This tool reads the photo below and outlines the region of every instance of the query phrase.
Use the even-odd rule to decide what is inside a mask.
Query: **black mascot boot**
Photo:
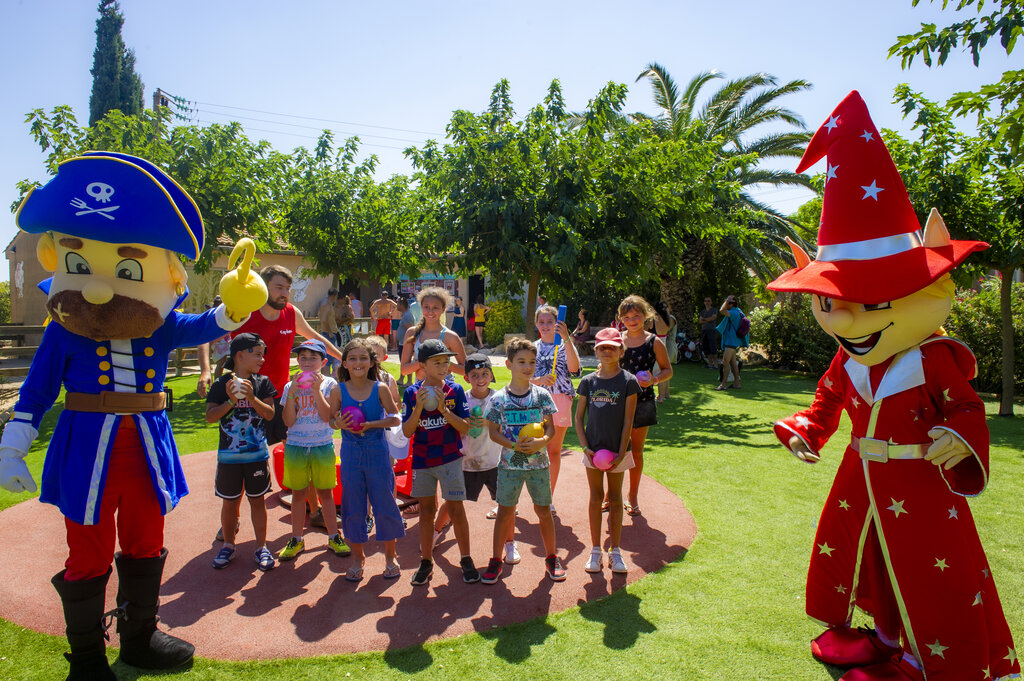
[[[116,681],[116,677],[110,669],[105,651],[105,630],[103,625],[105,590],[111,572],[109,568],[104,575],[87,580],[75,581],[64,581],[65,570],[57,574],[50,580],[62,600],[66,626],[66,635],[72,651],[64,654],[71,666],[66,681]]]
[[[195,650],[192,644],[157,630],[157,613],[159,606],[159,591],[167,550],[163,548],[159,557],[140,559],[124,558],[120,553],[114,556],[119,582],[117,606],[124,611],[117,624],[121,648],[120,659],[126,663],[136,667],[152,670],[174,669],[191,664]]]

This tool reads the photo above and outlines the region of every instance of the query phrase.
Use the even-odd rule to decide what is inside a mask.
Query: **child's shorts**
[[[518,503],[524,483],[535,506],[550,506],[552,501],[550,475],[549,468],[535,469],[510,469],[499,467],[497,477],[497,503],[502,506],[514,506]]]
[[[467,499],[471,501],[477,501],[483,486],[489,490],[492,500],[496,500],[497,496],[497,467],[487,470],[468,470],[464,471],[464,476]]]
[[[627,451],[626,455],[619,464],[612,469],[604,472],[615,473],[622,473],[630,469],[634,468],[635,464],[632,453],[631,451]],[[585,454],[582,454],[582,460],[585,467],[597,470],[597,468]]]
[[[557,427],[571,427],[573,424],[573,398],[568,395],[560,393],[551,393],[557,411],[553,416],[553,424]]]
[[[448,463],[427,468],[413,469],[413,483],[411,489],[411,495],[416,498],[431,497],[435,495],[439,483],[443,500],[462,501],[466,499],[466,487],[462,467],[462,462],[460,457]]]
[[[334,489],[337,485],[336,453],[333,443],[324,445],[307,447],[286,444],[284,449],[283,486],[293,490],[307,488],[311,481],[316,489],[321,490]]]
[[[239,463],[218,463],[216,472],[215,485],[215,492],[218,497],[225,499],[235,499],[240,497],[244,488],[246,496],[251,498],[262,497],[270,491],[271,484],[267,459],[262,461]]]

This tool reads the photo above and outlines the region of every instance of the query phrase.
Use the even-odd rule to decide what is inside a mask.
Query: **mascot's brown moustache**
[[[79,291],[65,290],[52,295],[47,302],[47,309],[52,319],[74,333],[99,341],[118,339],[143,338],[152,335],[165,321],[157,309],[150,305],[137,299],[115,294],[111,300],[102,304],[94,304],[87,302]]]

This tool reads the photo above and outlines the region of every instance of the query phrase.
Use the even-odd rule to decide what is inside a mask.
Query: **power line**
[[[205,113],[211,115],[220,115],[233,120],[238,119],[260,122],[299,128],[315,130],[324,130],[319,126],[312,126],[281,121],[243,116],[213,111],[206,109],[196,109],[196,113]],[[368,133],[362,133],[340,130],[335,130],[336,133],[348,135],[356,135],[396,141],[408,142],[418,144],[422,144],[424,140],[419,140],[393,137]]]
[[[246,130],[254,132],[267,132],[277,135],[290,135],[294,137],[302,137],[306,139],[319,139],[319,135],[305,135],[299,132],[290,132],[283,130],[268,130],[265,128],[255,128],[248,126],[244,126]],[[360,142],[359,146],[374,146],[378,148],[391,148],[400,152],[406,151],[408,147],[404,146],[391,146],[387,144],[376,144],[369,142]],[[203,123],[207,125],[224,125],[213,121],[205,121],[201,119],[196,119],[196,123]]]
[[[254,113],[307,120],[333,123],[343,125],[350,125],[360,127],[365,127],[424,135],[435,137],[444,137],[444,133],[430,132],[393,127],[344,121],[333,119],[329,119],[253,109],[234,106],[203,102],[190,102],[196,105],[230,109]]]

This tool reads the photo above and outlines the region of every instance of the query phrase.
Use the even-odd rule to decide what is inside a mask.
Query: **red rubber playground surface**
[[[434,553],[435,569],[429,586],[413,588],[409,581],[419,562],[417,517],[409,518],[407,536],[397,544],[403,575],[395,580],[383,580],[384,556],[371,537],[363,582],[351,583],[343,578],[353,559],[336,557],[326,549],[326,536],[322,528],[306,532],[306,552],[266,573],[259,572],[252,556],[255,547],[246,503],[234,561],[222,571],[211,568],[221,501],[213,495],[214,451],[182,457],[191,492],[167,518],[164,541],[169,551],[161,594],[160,619],[167,630],[195,644],[200,657],[230,660],[289,658],[401,648],[532,619],[604,597],[672,561],[691,545],[696,533],[695,522],[678,497],[652,479],[645,478],[641,489],[642,517],[624,517],[622,548],[630,568],[627,575],[590,574],[582,569],[591,549],[586,514],[587,487],[578,452],[563,452],[562,471],[555,496],[557,547],[567,571],[567,579],[559,584],[546,579],[537,522],[525,492],[516,528],[522,563],[504,568],[502,580],[493,585],[463,584],[458,564],[459,550],[450,528]],[[65,633],[60,603],[49,579],[62,568],[66,553],[63,519],[56,508],[32,499],[0,512],[0,546],[20,546],[26,534],[46,539],[0,563],[0,618],[53,636]],[[473,557],[482,573],[489,557],[493,522],[484,517],[492,505],[485,489],[479,502],[467,502]],[[269,513],[268,543],[275,556],[288,539],[289,512],[274,494],[267,498]],[[116,586],[116,571],[108,586],[108,607],[112,607]]]

